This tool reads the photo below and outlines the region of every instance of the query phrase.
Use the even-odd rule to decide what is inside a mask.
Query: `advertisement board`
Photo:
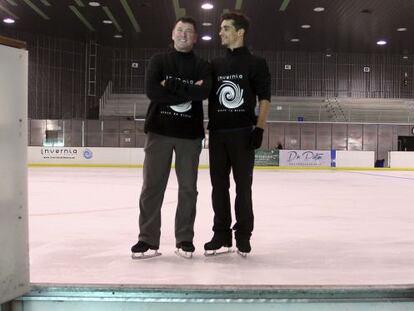
[[[255,166],[279,166],[279,151],[278,149],[274,149],[268,150],[257,149],[255,152]]]
[[[280,150],[280,154],[279,165],[282,166],[292,166],[315,167],[331,167],[332,159],[331,155],[331,151],[323,150]]]

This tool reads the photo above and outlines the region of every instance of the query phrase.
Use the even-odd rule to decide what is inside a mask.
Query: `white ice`
[[[414,190],[414,172],[369,171],[365,172],[274,170],[255,170],[253,191],[254,195],[255,229],[252,238],[252,253],[243,259],[235,253],[218,257],[204,257],[203,244],[210,239],[213,216],[210,197],[211,189],[208,170],[200,170],[198,185],[199,192],[197,216],[195,226],[195,241],[196,251],[191,261],[174,255],[175,245],[173,225],[177,196],[177,184],[174,170],[172,170],[163,205],[161,248],[162,256],[147,260],[131,260],[130,247],[137,241],[138,227],[138,201],[142,180],[142,169],[106,168],[29,168],[30,259],[31,283],[141,285],[145,286],[204,285],[270,286],[291,285],[364,285],[414,284],[414,208],[412,197]]]

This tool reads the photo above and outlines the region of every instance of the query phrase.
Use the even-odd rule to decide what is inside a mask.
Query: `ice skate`
[[[237,253],[242,257],[245,258],[247,257],[247,254],[251,252],[251,247],[250,242],[248,239],[244,239],[242,240],[236,240]]]
[[[212,237],[214,238],[209,242],[205,243],[204,247],[205,251],[204,255],[207,256],[215,256],[219,255],[228,254],[234,252],[232,248],[232,241],[231,237],[226,239],[220,239],[216,237]]]
[[[193,257],[193,253],[195,250],[195,248],[192,242],[185,241],[183,242],[177,243],[176,246],[177,248],[175,252],[176,255],[187,259],[191,259]]]
[[[146,259],[153,258],[159,256],[163,255],[162,254],[158,252],[158,247],[149,245],[148,243],[142,241],[138,241],[138,243],[132,246],[131,249],[132,255],[132,259]]]

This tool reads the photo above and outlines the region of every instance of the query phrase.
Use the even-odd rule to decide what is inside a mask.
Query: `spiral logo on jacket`
[[[240,86],[228,80],[224,80],[223,83],[218,90],[216,94],[220,95],[219,96],[219,103],[230,109],[232,109],[236,108],[240,106],[244,103],[243,95],[243,91],[244,90],[240,89]]]
[[[181,113],[183,113],[189,111],[192,107],[192,101],[189,101],[184,103],[176,105],[171,105],[170,108],[176,112]]]

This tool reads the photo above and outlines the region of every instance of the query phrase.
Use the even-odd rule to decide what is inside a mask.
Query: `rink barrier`
[[[398,152],[392,151],[388,153],[388,157],[390,165],[390,167],[401,168],[409,168],[414,169],[414,152],[405,151],[401,152]]]
[[[391,311],[402,310],[414,310],[414,291],[411,285],[395,285],[337,286],[333,285],[313,286],[301,286],[219,285],[157,285],[146,286],[130,285],[52,285],[32,284],[31,291],[27,294],[13,301],[12,305],[15,309],[28,311],[35,310],[49,311],[72,310],[149,310],[153,308],[160,310],[191,310],[200,309],[202,304],[209,305],[204,308],[219,308],[224,311],[229,310],[275,310],[348,310],[352,311],[367,310]]]
[[[254,169],[257,170],[287,170],[310,171],[321,171],[325,170],[336,171],[414,171],[414,168],[383,168],[361,167],[307,167],[277,166],[255,166]],[[52,167],[67,168],[131,168],[143,168],[143,165],[125,165],[103,164],[99,164],[93,165],[89,164],[59,164],[37,163],[29,163],[27,167],[36,168],[47,167],[54,168]],[[197,168],[202,169],[207,169],[210,167],[207,165],[201,165]],[[173,169],[176,167],[172,164],[171,168]]]
[[[124,168],[142,168],[145,154],[143,148],[69,147],[28,147],[28,163],[30,167],[95,167]],[[373,169],[378,170],[379,168],[374,168],[375,154],[373,151],[333,151],[297,150],[278,150],[277,153],[284,154],[290,154],[294,153],[300,156],[305,156],[309,154],[326,157],[325,161],[319,161],[317,157],[311,162],[307,160],[306,165],[301,165],[302,162],[298,161],[292,165],[285,165],[277,158],[272,164],[273,158],[263,160],[264,152],[261,150],[261,162],[257,161],[259,165],[255,166],[256,169],[287,169],[310,170],[369,170]],[[414,152],[390,152],[391,164],[391,168],[382,168],[388,170],[396,169],[399,170],[414,170]],[[208,168],[209,164],[208,153],[208,149],[202,149],[200,157],[199,169]],[[266,165],[269,159],[271,165]],[[399,157],[404,160],[398,161]],[[334,152],[335,157],[331,158]],[[334,168],[331,163],[335,163]],[[174,158],[172,162],[174,165]]]

